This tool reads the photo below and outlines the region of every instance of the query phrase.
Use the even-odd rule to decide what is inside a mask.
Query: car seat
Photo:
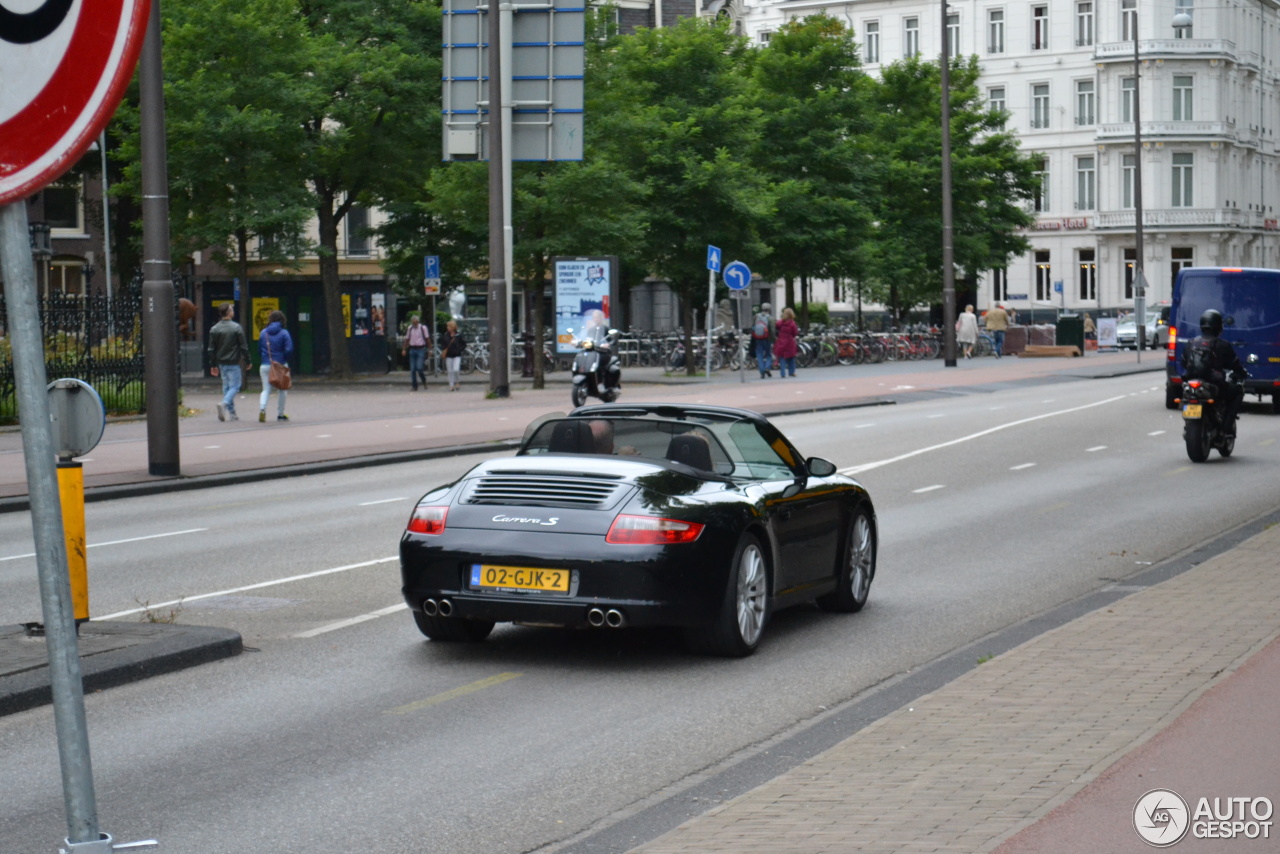
[[[709,446],[706,440],[700,436],[687,433],[673,436],[669,443],[665,457],[671,461],[681,463],[696,469],[710,472],[714,470]]]

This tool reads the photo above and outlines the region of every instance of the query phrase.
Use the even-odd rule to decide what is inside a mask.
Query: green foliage
[[[830,313],[828,304],[824,302],[810,302],[808,305],[808,316],[810,324],[827,325],[830,323]]]

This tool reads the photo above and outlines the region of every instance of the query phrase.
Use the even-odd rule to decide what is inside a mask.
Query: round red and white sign
[[[137,64],[148,21],[150,0],[0,0],[0,204],[10,203],[36,191],[69,169],[90,145],[114,113]]]

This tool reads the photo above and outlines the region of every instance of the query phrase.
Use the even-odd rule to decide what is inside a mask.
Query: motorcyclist
[[[1205,378],[1219,385],[1225,398],[1223,431],[1225,435],[1234,437],[1236,433],[1236,421],[1243,401],[1244,393],[1241,382],[1248,374],[1231,344],[1222,338],[1223,322],[1222,314],[1214,309],[1208,309],[1202,313],[1199,321],[1201,335],[1189,342],[1188,348],[1199,348],[1209,351],[1209,376]],[[1226,375],[1229,370],[1234,374],[1233,380],[1229,382]],[[1184,357],[1184,363],[1190,361]]]

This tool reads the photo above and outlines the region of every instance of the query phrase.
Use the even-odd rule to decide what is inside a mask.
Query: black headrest
[[[555,425],[548,444],[548,453],[594,453],[596,445],[588,422],[564,421]]]
[[[668,460],[685,464],[693,468],[710,472],[714,470],[711,457],[710,449],[706,440],[702,437],[686,433],[679,435],[673,436],[669,443],[666,455]]]

